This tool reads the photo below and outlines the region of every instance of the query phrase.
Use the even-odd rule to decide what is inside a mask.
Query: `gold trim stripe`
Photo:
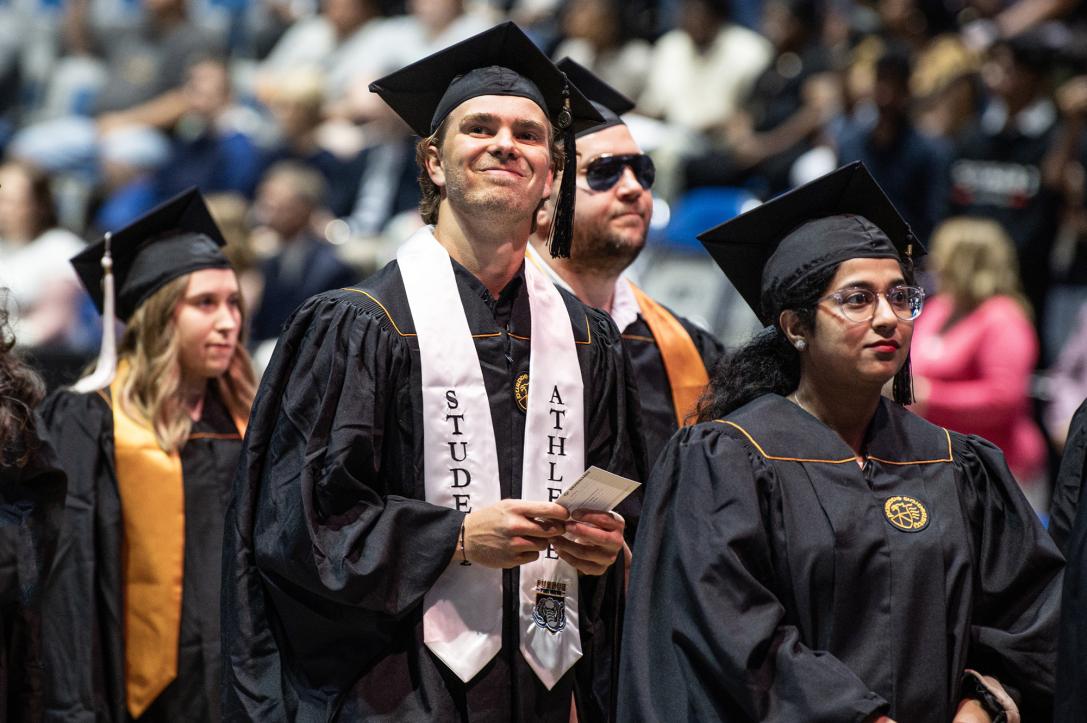
[[[395,331],[402,337],[416,337],[417,333],[406,333],[401,331],[388,310],[379,300],[367,292],[362,290],[351,288],[343,288],[343,290],[365,295],[381,308],[393,326]],[[581,341],[575,340],[575,344],[584,345],[592,345],[592,339],[591,330],[587,314],[585,317],[585,323],[588,341]],[[477,334],[473,334],[471,338],[488,338],[501,336],[503,332],[494,332],[496,333]],[[529,341],[531,337],[526,337],[517,335],[507,332],[510,337],[524,341]]]
[[[715,422],[729,425],[740,431],[751,443],[764,458],[772,460],[817,463],[840,464],[848,462],[856,462],[856,456],[838,460],[799,458],[769,455],[742,426],[728,420],[716,419]],[[900,466],[919,464],[949,463],[953,461],[952,447],[949,432],[943,428],[948,444],[948,456],[944,458],[926,460],[906,461],[892,461],[869,455],[867,458],[881,463]]]
[[[946,458],[913,461],[907,462],[892,461],[872,456],[869,456],[870,459],[886,464],[897,465],[923,464],[950,463],[954,461],[951,442],[950,435],[947,429],[943,427],[947,441],[948,450]]]

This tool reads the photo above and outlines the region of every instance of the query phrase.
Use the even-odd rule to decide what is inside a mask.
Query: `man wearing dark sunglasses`
[[[687,421],[707,381],[707,373],[722,352],[722,346],[714,337],[650,299],[622,275],[644,247],[652,211],[652,193],[655,171],[651,158],[643,153],[619,115],[630,110],[634,104],[582,66],[566,58],[557,64],[590,100],[606,121],[577,135],[577,191],[570,258],[551,258],[545,248],[552,217],[550,206],[544,206],[537,214],[538,228],[530,242],[529,257],[550,271],[556,283],[574,292],[582,302],[610,313],[622,333],[623,344],[631,360],[641,400],[643,432],[650,464],[674,432]],[[626,509],[628,533],[638,525]]]

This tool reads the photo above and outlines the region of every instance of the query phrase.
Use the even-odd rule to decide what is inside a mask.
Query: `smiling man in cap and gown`
[[[528,256],[548,271],[555,283],[577,295],[584,303],[608,312],[622,333],[623,345],[631,360],[641,403],[641,423],[650,464],[677,429],[693,421],[694,408],[708,381],[708,374],[724,350],[719,341],[706,331],[676,315],[643,292],[623,273],[644,248],[652,212],[652,186],[656,175],[652,159],[641,151],[621,116],[634,108],[634,103],[584,67],[566,57],[557,64],[603,116],[604,122],[577,133],[577,192],[570,257],[553,259],[546,251],[552,215],[548,205],[538,213],[539,225],[531,240]],[[632,540],[636,525],[634,499],[622,510],[627,517],[627,537]]]
[[[356,287],[312,297],[289,320],[258,393],[230,516],[225,567],[226,714],[232,720],[569,720],[573,704],[580,720],[603,720],[615,694],[610,682],[615,656],[596,655],[599,636],[614,638],[618,622],[614,591],[622,581],[621,566],[613,564],[623,545],[623,520],[601,512],[573,521],[554,500],[590,463],[635,478],[644,466],[636,420],[637,400],[613,322],[556,287],[523,257],[536,210],[557,182],[555,137],[572,158],[574,132],[601,119],[591,105],[517,27],[507,22],[396,72],[370,86],[419,134],[424,227],[402,244],[395,261]],[[573,192],[568,177],[558,196],[562,216],[550,251],[566,254]]]
[[[985,440],[937,428],[903,408],[911,399],[908,358],[913,319],[922,311],[923,291],[911,285],[912,261],[924,251],[863,165],[851,164],[700,235],[702,242],[768,328],[717,368],[697,424],[674,435],[650,478],[635,550],[624,629],[619,720],[834,721],[923,723],[1006,720],[1045,721],[1051,714],[1062,559],[1010,474],[1000,451]],[[891,381],[894,400],[880,395]]]

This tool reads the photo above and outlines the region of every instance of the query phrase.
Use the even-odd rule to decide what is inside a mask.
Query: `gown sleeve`
[[[1054,490],[1050,509],[1049,532],[1063,553],[1069,554],[1068,546],[1074,522],[1077,518],[1077,511],[1084,481],[1087,477],[1087,401],[1084,401],[1076,411],[1071,422]]]
[[[254,512],[253,531],[257,565],[264,574],[281,578],[323,597],[396,617],[416,605],[444,570],[454,550],[463,513],[405,496],[414,488],[407,345],[353,304],[318,299],[303,307],[293,319],[265,377],[254,406],[242,461],[244,479],[257,490],[262,502]]]
[[[1084,403],[1074,417],[1056,487],[1051,515],[1050,531],[1067,558],[1062,597],[1054,719],[1055,723],[1076,723],[1087,719],[1087,641],[1087,507],[1079,503],[1083,484],[1087,477],[1087,403]]]
[[[648,472],[647,453],[642,427],[640,399],[632,364],[614,321],[602,312],[589,310],[590,320],[595,322],[594,344],[600,347],[589,373],[597,398],[590,400],[586,418],[586,467],[595,465],[614,473],[640,482],[646,479]],[[625,518],[624,535],[629,544],[633,543],[640,517],[643,498],[641,487],[616,506],[615,511]]]
[[[342,298],[346,291],[309,299],[289,320],[258,390],[239,464],[224,546],[224,659],[226,666],[225,717],[229,720],[280,720],[292,718],[291,701],[279,701],[281,669],[268,621],[283,620],[297,666],[321,666],[312,678],[349,685],[355,670],[336,658],[357,659],[358,647],[374,617],[397,619],[415,607],[444,570],[454,551],[463,513],[407,496],[422,476],[415,471],[409,351],[402,338],[365,309]],[[266,600],[275,600],[275,614]]]
[[[39,720],[43,717],[42,596],[54,556],[63,513],[66,476],[57,466],[54,453],[47,443],[40,441],[23,465],[0,466],[0,718],[8,720]]]
[[[122,629],[121,590],[121,522],[112,461],[112,420],[107,402],[98,395],[60,391],[47,398],[39,410],[47,436],[58,451],[60,462],[68,477],[63,524],[43,606],[45,647],[47,720],[84,720],[112,710],[111,719],[124,710]]]
[[[967,667],[997,678],[1018,703],[1023,721],[1050,720],[1052,713],[1063,559],[1010,473],[999,449],[981,438],[953,435],[954,455],[960,467],[960,490],[970,528],[975,564],[974,596]]]
[[[798,628],[785,622],[785,611],[772,589],[773,565],[761,489],[774,483],[767,467],[743,443],[721,431],[719,425],[708,423],[681,430],[667,445],[650,478],[643,520],[636,542],[624,631],[618,718],[623,721],[668,721],[675,720],[859,722],[888,705],[837,658],[801,644]]]

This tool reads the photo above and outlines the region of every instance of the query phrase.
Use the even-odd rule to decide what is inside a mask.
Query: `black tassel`
[[[560,112],[557,124],[562,132],[564,163],[549,236],[549,250],[552,257],[569,258],[571,250],[575,199],[576,157],[575,136],[568,94],[568,90],[564,88],[564,109]]]

